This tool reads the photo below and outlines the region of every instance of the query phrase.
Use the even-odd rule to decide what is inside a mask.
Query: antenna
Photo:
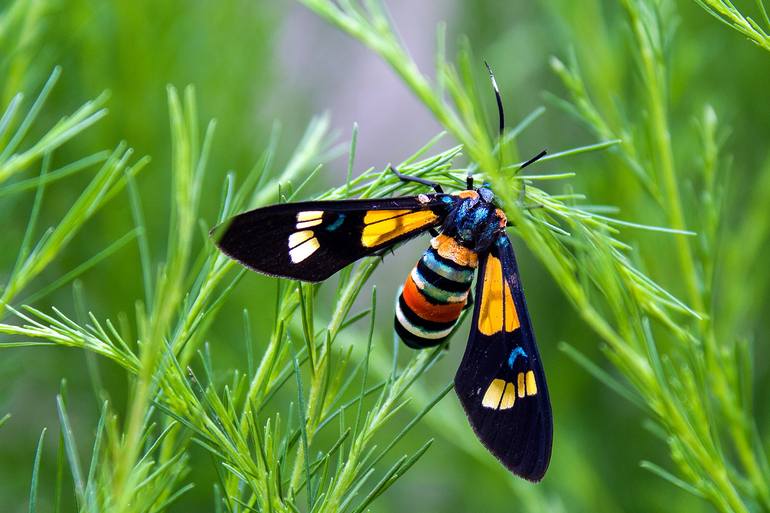
[[[498,109],[499,125],[499,134],[502,140],[502,136],[505,126],[505,117],[503,105],[501,97],[497,83],[495,77],[491,68],[485,59],[484,63],[488,71],[495,95]]]
[[[489,75],[495,95],[498,111],[499,128],[498,135],[498,170],[502,169],[503,164],[503,160],[504,141],[503,136],[505,125],[505,118],[504,109],[501,96],[499,90],[494,74],[490,66],[486,60],[483,60]]]
[[[500,169],[502,167],[504,144],[503,136],[505,127],[505,117],[503,104],[500,92],[493,72],[488,62],[484,60],[495,94],[498,111],[499,124],[498,145],[498,156]],[[542,158],[547,154],[546,149],[542,151],[522,164],[516,172],[536,162]],[[522,182],[521,194],[523,198],[526,183]],[[467,180],[470,189],[472,186],[472,178],[470,175]]]
[[[505,120],[504,109],[499,89],[495,77],[491,68],[485,59],[484,63],[488,71],[494,90],[498,109],[499,121],[500,149],[502,153],[502,137],[505,126]],[[543,150],[538,154],[531,158],[521,165],[518,169],[522,169],[534,163],[542,158],[547,154],[547,150]]]
[[[547,154],[547,150],[542,150],[540,153],[523,163],[519,168],[519,170],[520,170],[536,162],[542,158]]]

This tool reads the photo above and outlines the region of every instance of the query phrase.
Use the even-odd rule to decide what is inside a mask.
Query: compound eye
[[[491,189],[484,187],[478,188],[478,192],[483,201],[489,203],[490,201],[491,203],[494,198],[494,194],[491,190]]]

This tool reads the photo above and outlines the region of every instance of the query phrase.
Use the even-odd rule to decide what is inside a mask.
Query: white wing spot
[[[290,249],[296,247],[310,239],[314,237],[314,232],[311,230],[305,230],[293,233],[289,237],[288,245]]]
[[[296,229],[300,230],[301,229],[307,228],[318,225],[322,223],[322,219],[318,219],[309,221],[299,222],[296,225]]]
[[[289,254],[293,263],[297,264],[303,261],[320,248],[320,244],[317,238],[313,237],[312,238],[289,250]]]
[[[298,222],[309,221],[319,219],[321,219],[323,215],[323,211],[301,211],[303,212],[298,212],[296,217]]]

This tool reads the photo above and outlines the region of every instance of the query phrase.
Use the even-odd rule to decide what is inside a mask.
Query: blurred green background
[[[167,233],[170,153],[166,84],[196,86],[202,122],[216,117],[218,124],[202,202],[211,223],[216,216],[223,176],[232,169],[241,174],[253,166],[277,122],[280,126],[279,156],[288,154],[314,113],[328,112],[340,141],[347,141],[354,122],[359,126],[356,170],[400,162],[440,131],[440,127],[377,56],[293,2],[243,1],[226,2],[125,0],[40,0],[21,23],[32,23],[37,28],[20,41],[14,27],[5,27],[0,54],[3,107],[17,90],[37,91],[55,64],[63,67],[63,75],[44,114],[53,120],[109,89],[109,116],[56,154],[62,163],[123,141],[153,160],[138,178],[152,248],[160,247]],[[556,422],[552,467],[541,485],[530,485],[511,476],[479,445],[472,456],[442,436],[442,408],[461,408],[452,393],[411,434],[404,445],[408,451],[430,436],[438,440],[413,470],[372,507],[372,511],[517,511],[522,500],[542,505],[542,510],[591,512],[710,511],[712,507],[639,467],[641,459],[669,465],[668,449],[644,427],[642,412],[592,378],[556,347],[565,340],[607,368],[597,337],[583,325],[540,264],[514,241],[548,379]],[[627,45],[628,28],[616,1],[399,0],[385,2],[414,60],[426,70],[433,66],[436,24],[445,20],[450,49],[465,34],[478,57],[477,82],[486,88],[482,56],[494,66],[511,124],[543,104],[549,110],[521,139],[522,153],[529,155],[545,147],[553,151],[596,141],[595,137],[545,98],[543,92],[564,93],[548,64],[550,56],[566,57],[574,50],[599,105],[623,104],[632,118],[634,66]],[[671,109],[673,126],[683,134],[676,154],[692,155],[687,136],[704,103],[712,103],[729,134],[726,149],[736,157],[728,180],[729,196],[736,205],[750,191],[753,177],[766,158],[770,129],[770,56],[711,18],[692,1],[672,2]],[[0,354],[0,412],[14,415],[0,432],[0,502],[2,511],[25,511],[35,445],[41,428],[57,426],[54,398],[62,378],[68,380],[72,420],[86,447],[100,409],[82,352],[62,349],[17,349]],[[98,318],[131,311],[142,293],[136,246],[130,245],[82,277],[86,299]],[[604,154],[572,158],[568,170],[578,173],[572,184],[596,203],[623,204],[622,219],[660,224],[661,213],[633,207],[642,191],[632,188]],[[275,283],[271,279],[249,274],[218,319],[211,341],[219,368],[242,365],[241,308],[271,312]],[[69,270],[133,228],[126,194],[118,197],[95,218],[41,278],[42,283]],[[370,283],[378,284],[380,330],[391,330],[391,297],[424,246],[416,241],[386,260]],[[1,203],[5,243],[0,250],[0,269],[12,265],[32,201],[33,192]],[[178,502],[172,511],[212,511],[214,468],[204,452],[196,449],[190,480],[198,485]],[[88,178],[79,175],[56,184],[49,194],[42,225],[57,221]],[[465,327],[451,345],[450,353],[424,378],[426,390],[437,390],[452,377],[464,346]],[[345,179],[346,154],[327,164],[304,195],[339,184]],[[100,361],[100,374],[114,402],[124,404],[127,387],[122,373]],[[659,267],[648,270],[663,283],[676,269],[666,256],[668,241],[663,239]],[[767,351],[759,346],[756,360],[757,390],[768,388]],[[67,286],[41,303],[72,311],[72,288]],[[55,449],[44,452],[42,488],[53,487]],[[272,319],[253,318],[255,335],[266,334]],[[746,328],[747,335],[767,330],[767,322]],[[23,2],[5,0],[0,10],[9,12]],[[761,426],[767,426],[767,408],[757,408]],[[484,99],[489,113],[493,112],[493,97]],[[767,404],[767,394],[758,394],[758,405]],[[462,426],[467,438],[474,437],[469,426]]]

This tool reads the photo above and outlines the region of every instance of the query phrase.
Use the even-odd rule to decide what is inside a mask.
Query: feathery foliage
[[[212,122],[199,142],[194,94],[188,89],[183,100],[170,88],[169,95],[173,149],[173,200],[175,208],[170,222],[168,260],[155,272],[145,272],[149,302],[138,305],[135,324],[113,324],[90,315],[87,322],[78,322],[57,309],[51,315],[27,306],[26,313],[9,307],[23,325],[1,324],[0,331],[24,339],[84,349],[111,360],[132,376],[133,397],[123,423],[105,402],[87,476],[81,469],[63,398],[58,401],[64,445],[80,511],[160,511],[191,486],[179,483],[188,471],[187,452],[193,442],[207,449],[220,467],[221,505],[229,511],[251,508],[262,511],[293,511],[304,506],[323,511],[361,511],[416,462],[430,442],[413,454],[398,459],[379,477],[375,468],[407,430],[403,430],[380,451],[373,445],[378,431],[405,404],[404,392],[440,356],[440,350],[418,354],[404,368],[394,367],[391,376],[374,384],[366,383],[367,360],[352,362],[350,348],[335,348],[337,335],[371,313],[350,315],[351,308],[379,260],[370,259],[342,275],[337,301],[323,328],[314,314],[318,286],[297,285],[279,288],[276,305],[277,318],[274,331],[260,358],[245,372],[234,372],[223,387],[217,385],[211,354],[204,342],[213,317],[244,271],[231,272],[235,264],[217,251],[207,238],[195,238],[199,217],[197,205],[214,130]],[[268,148],[236,194],[232,175],[225,185],[219,222],[248,206],[263,204],[278,192],[279,183],[289,183],[324,158],[327,122],[322,118],[313,122],[276,183],[261,182],[273,163],[273,148]],[[397,179],[371,170],[325,196],[332,197],[379,195],[394,187]],[[445,172],[458,148],[403,167],[424,173]],[[135,196],[133,206],[137,233],[144,234],[142,203]],[[324,450],[316,442],[320,432],[335,431],[337,440]],[[279,396],[296,383],[295,400]],[[253,341],[246,340],[247,354],[254,355]],[[5,343],[3,347],[27,345],[22,341]],[[140,262],[152,262],[152,255],[143,255]],[[299,311],[302,323],[292,323]]]
[[[696,196],[687,206],[709,214],[687,220],[680,190],[682,178],[675,166],[667,99],[669,95],[666,61],[670,43],[669,6],[641,0],[622,0],[637,57],[645,116],[633,130],[646,142],[640,145],[626,127],[614,127],[591,101],[576,64],[568,68],[556,58],[552,64],[572,98],[557,102],[588,125],[600,139],[621,143],[611,148],[665,214],[673,238],[680,272],[676,289],[685,290],[688,307],[655,283],[632,264],[637,258],[617,236],[619,226],[625,224],[580,206],[575,195],[562,199],[526,184],[532,177],[517,176],[518,188],[534,210],[516,202],[500,171],[515,171],[517,164],[497,166],[496,152],[470,95],[472,60],[466,50],[460,53],[459,72],[438,55],[435,86],[429,85],[394,35],[389,20],[376,1],[361,5],[325,0],[303,0],[307,6],[378,53],[459,141],[472,162],[496,186],[517,233],[548,269],[583,318],[606,343],[606,355],[626,379],[627,385],[615,380],[568,345],[563,346],[587,370],[642,407],[669,446],[678,476],[650,462],[643,465],[682,488],[706,498],[722,511],[749,511],[755,508],[770,509],[768,464],[752,415],[750,351],[745,342],[734,335],[724,338],[717,336],[714,303],[718,293],[714,283],[717,253],[721,245],[740,245],[739,240],[722,240],[719,224],[724,203],[718,123],[714,110],[707,106],[697,125],[702,153]],[[504,134],[500,154],[506,156],[506,143],[515,143],[518,127]]]
[[[319,194],[309,192],[324,163],[337,154],[326,117],[315,118],[286,158],[277,129],[248,173],[219,175],[212,156],[223,146],[213,121],[202,128],[194,88],[167,90],[171,145],[158,145],[157,168],[146,157],[136,160],[125,142],[77,157],[97,122],[104,122],[108,97],[103,94],[63,117],[49,106],[61,71],[56,67],[33,102],[16,92],[34,84],[42,72],[35,62],[45,16],[54,3],[15,0],[0,16],[0,65],[5,112],[0,116],[0,205],[10,210],[32,195],[16,259],[2,272],[0,351],[26,358],[43,346],[83,350],[90,373],[105,363],[125,381],[125,392],[114,394],[96,378],[97,409],[93,428],[81,427],[67,384],[63,382],[54,406],[59,422],[58,438],[43,428],[31,460],[28,511],[60,510],[136,512],[184,511],[188,495],[206,496],[216,511],[357,512],[379,507],[382,495],[398,481],[406,488],[435,437],[488,468],[496,484],[502,470],[471,436],[459,406],[443,400],[452,384],[429,385],[426,375],[444,355],[443,349],[399,354],[397,340],[391,351],[375,320],[391,314],[370,282],[379,258],[364,259],[324,286],[255,278],[215,250],[207,230],[237,212],[279,201],[405,195],[423,191],[383,170],[354,171],[356,130],[350,146],[347,183]],[[463,42],[455,62],[447,57],[446,27],[439,26],[434,74],[423,73],[409,55],[381,1],[300,0],[315,14],[362,43],[384,60],[453,139],[454,148],[434,150],[439,135],[397,166],[403,171],[460,190],[469,171],[492,184],[517,236],[548,272],[580,320],[599,337],[611,370],[565,341],[559,347],[585,371],[639,409],[638,416],[669,451],[670,461],[644,461],[641,466],[663,479],[661,489],[676,486],[725,512],[770,511],[770,470],[765,453],[767,434],[756,423],[753,347],[750,329],[763,309],[752,298],[764,297],[768,274],[754,260],[770,234],[766,206],[770,196],[770,166],[764,166],[749,197],[741,203],[742,219],[726,228],[732,205],[727,189],[732,161],[725,150],[728,139],[714,107],[703,105],[688,126],[675,123],[671,70],[676,12],[672,3],[661,0],[617,0],[628,29],[623,38],[634,65],[626,91],[597,91],[595,69],[577,56],[598,50],[597,59],[621,58],[585,39],[574,39],[569,59],[552,58],[551,65],[564,93],[546,95],[558,116],[577,119],[597,142],[564,150],[555,149],[535,167],[519,174],[521,139],[543,120],[545,108],[537,108],[496,138],[481,100],[490,96],[480,61]],[[139,255],[118,272],[142,282],[132,315],[118,310],[105,313],[77,279],[113,260],[129,247]],[[107,214],[122,219],[129,230],[70,270],[58,266],[88,222],[98,221],[111,201],[126,207]],[[618,186],[611,205],[593,204],[568,166],[586,154],[596,154]],[[511,479],[506,482],[523,511],[571,510],[554,482],[536,487]],[[696,0],[700,6],[768,50],[766,30],[727,1]],[[157,207],[137,173],[170,176],[169,210]],[[242,309],[243,331],[231,339],[217,318]],[[556,399],[557,429],[553,472],[565,476],[564,451]],[[74,281],[74,300],[52,306],[42,301]],[[247,286],[258,305],[275,296],[271,311],[232,300]],[[40,230],[41,220],[64,200],[70,203],[50,229]],[[225,361],[223,346],[238,346],[245,357],[235,364]],[[62,193],[64,185],[78,178],[85,182],[72,200]],[[210,208],[211,185],[222,185],[216,214]],[[582,462],[576,485],[582,487],[591,462]],[[1,435],[16,420],[0,412]],[[770,26],[761,1],[756,2],[764,24]],[[208,480],[199,478],[201,467],[211,468]],[[558,379],[560,369],[546,368],[549,377]]]
[[[751,41],[762,48],[766,50],[770,51],[770,34],[766,31],[770,30],[770,19],[763,0],[755,0],[756,8],[759,14],[759,23],[753,17],[744,15],[730,0],[695,0],[704,10],[726,25],[741,33]]]

